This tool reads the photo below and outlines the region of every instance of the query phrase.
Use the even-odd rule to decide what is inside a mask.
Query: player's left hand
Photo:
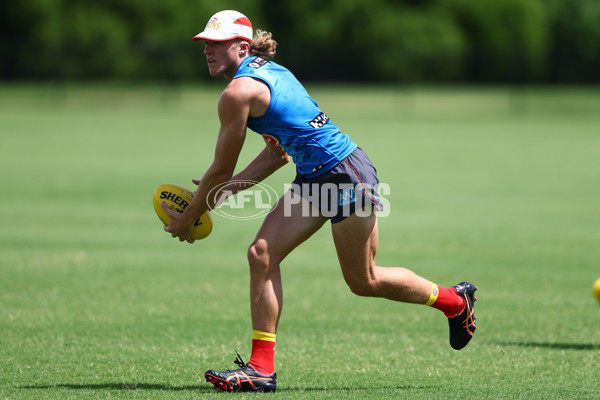
[[[199,185],[201,181],[202,180],[192,179],[192,183],[196,185],[196,186],[200,186]],[[198,188],[194,191],[194,195],[196,195],[198,190]]]

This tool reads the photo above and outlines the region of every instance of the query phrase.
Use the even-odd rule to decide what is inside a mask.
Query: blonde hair
[[[277,42],[272,39],[272,33],[257,29],[253,38],[253,40],[250,44],[250,55],[258,56],[264,59],[275,57]]]

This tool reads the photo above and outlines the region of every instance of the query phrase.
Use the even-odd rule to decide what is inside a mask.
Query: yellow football
[[[155,189],[153,197],[153,204],[156,214],[166,227],[169,223],[169,214],[160,206],[164,201],[171,210],[182,213],[192,200],[194,193],[180,186],[173,184],[162,184]],[[209,211],[206,211],[195,223],[191,238],[195,240],[204,239],[211,233],[213,225]]]
[[[594,282],[593,289],[593,294],[596,299],[600,302],[600,278],[599,278]]]

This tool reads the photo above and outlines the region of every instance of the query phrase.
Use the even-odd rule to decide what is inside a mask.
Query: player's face
[[[204,52],[206,56],[210,75],[213,76],[224,75],[231,79],[234,75],[241,60],[240,53],[240,40],[218,41],[212,41],[206,40]]]

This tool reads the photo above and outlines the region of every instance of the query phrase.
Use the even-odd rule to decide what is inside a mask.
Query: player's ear
[[[244,57],[249,55],[250,53],[250,43],[246,41],[242,41],[240,42],[239,53],[240,57]]]

